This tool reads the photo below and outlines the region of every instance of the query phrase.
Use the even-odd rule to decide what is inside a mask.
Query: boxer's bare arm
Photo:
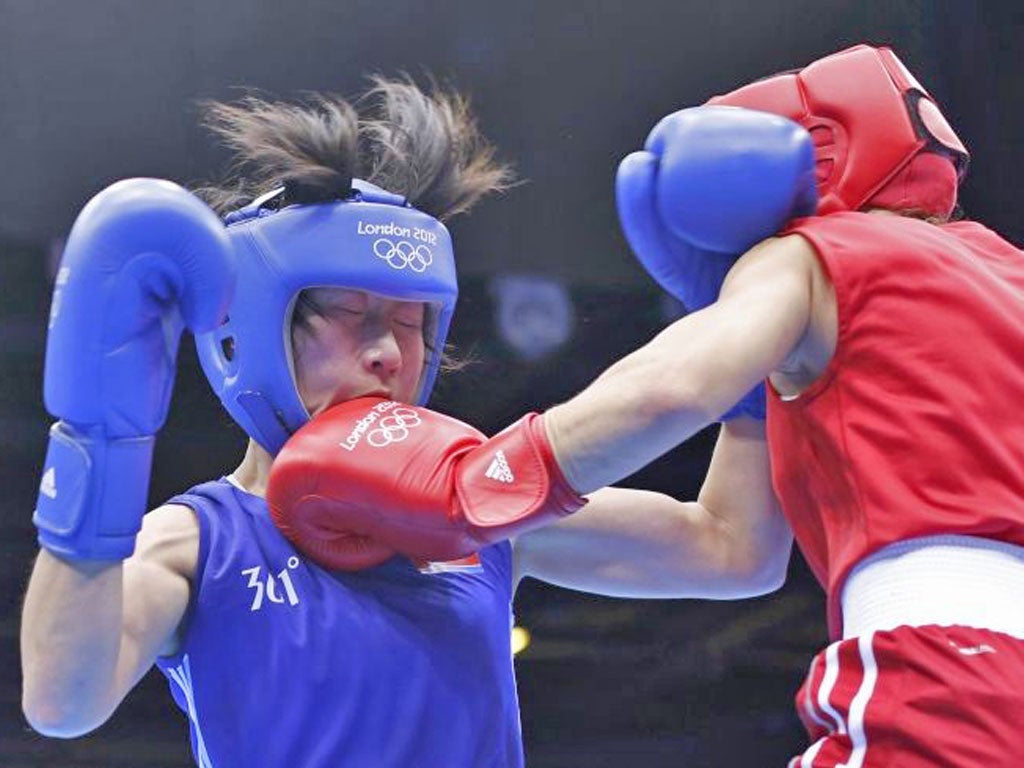
[[[189,601],[191,580],[197,563],[199,535],[194,513],[186,507],[168,504],[145,516],[133,556],[123,562],[67,562],[42,549],[36,562],[25,598],[21,631],[24,713],[35,729],[50,736],[69,737],[84,734],[105,722],[130,690],[149,669],[158,655],[173,652],[178,629]]]
[[[772,490],[763,423],[748,419],[737,419],[723,425],[704,485],[696,502],[681,502],[659,493],[608,487],[591,494],[588,506],[558,524],[532,531],[518,538],[514,548],[517,578],[528,575],[562,586],[612,596],[659,598],[664,597],[733,598],[749,597],[773,591],[784,583],[792,541],[790,530],[779,509]]]
[[[546,412],[544,422],[557,459],[569,483],[581,493],[592,492],[634,472],[715,420],[759,381],[794,357],[810,332],[812,317],[812,288],[821,269],[811,246],[798,235],[764,241],[742,257],[729,273],[718,301],[704,310],[689,315],[674,323],[642,348],[617,362],[577,397]]]

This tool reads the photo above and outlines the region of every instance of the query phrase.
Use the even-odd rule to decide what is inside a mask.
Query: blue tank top
[[[195,509],[200,527],[199,559],[181,648],[176,655],[157,659],[157,666],[167,676],[174,699],[189,719],[194,757],[201,768],[506,768],[524,765],[519,716],[510,643],[512,583],[511,546],[506,542],[481,551],[478,565],[436,566],[430,574],[397,557],[376,568],[356,573],[330,572],[304,559],[273,526],[264,499],[244,492],[223,479],[199,485],[169,501]]]

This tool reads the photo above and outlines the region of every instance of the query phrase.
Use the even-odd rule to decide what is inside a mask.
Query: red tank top
[[[795,400],[785,401],[769,388],[767,428],[774,486],[801,550],[829,597],[829,630],[834,637],[841,635],[840,590],[849,571],[863,558],[887,544],[914,537],[944,533],[982,536],[1024,545],[1024,253],[979,224],[967,221],[938,226],[909,218],[858,213],[841,213],[796,221],[787,232],[803,235],[813,246],[835,289],[838,309],[838,338],[835,354],[823,375]]]

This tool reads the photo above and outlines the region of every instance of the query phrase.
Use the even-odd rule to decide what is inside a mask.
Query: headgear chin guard
[[[819,199],[818,214],[859,209],[869,203],[888,208],[895,196],[907,207],[946,217],[955,207],[958,184],[966,172],[969,155],[932,98],[890,49],[859,45],[817,60],[801,70],[772,76],[709,100],[709,104],[735,106],[764,111],[790,118],[808,130],[814,142]],[[937,164],[917,164],[913,173],[899,174],[921,152],[936,152],[952,164],[952,171]],[[899,175],[899,196],[877,194]]]
[[[422,405],[429,397],[438,371],[457,296],[457,280],[451,240],[446,227],[434,218],[407,205],[405,199],[360,180],[353,180],[351,197],[343,201],[288,206],[276,211],[273,206],[284,190],[275,190],[224,218],[237,261],[238,285],[227,319],[217,330],[195,336],[203,371],[227,410],[244,431],[274,456],[291,434],[310,419],[296,387],[291,339],[292,318],[296,301],[302,289],[329,286],[363,290],[401,301],[421,301],[428,304],[427,357],[415,401]]]

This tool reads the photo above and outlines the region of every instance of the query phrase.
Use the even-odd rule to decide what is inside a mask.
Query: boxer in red
[[[577,397],[486,440],[472,430],[418,408],[432,448],[415,439],[388,445],[386,462],[345,462],[343,486],[359,480],[374,514],[352,513],[351,504],[328,500],[309,505],[309,489],[289,493],[288,447],[281,453],[278,490],[271,474],[271,505],[286,528],[311,515],[332,534],[355,532],[409,554],[467,551],[477,544],[543,526],[579,509],[585,495],[617,481],[727,413],[704,490],[696,505],[679,504],[679,557],[692,557],[694,584],[712,577],[712,563],[745,558],[755,565],[788,553],[788,537],[763,534],[784,520],[827,593],[831,645],[815,658],[797,701],[812,742],[790,768],[973,766],[1016,768],[1024,763],[1019,714],[1024,706],[1024,493],[1024,253],[978,223],[953,217],[968,154],[930,96],[890,50],[858,45],[793,72],[768,78],[661,121],[644,149],[623,161],[618,178],[619,212],[628,239],[649,272],[695,310],[608,370]],[[777,174],[748,171],[760,148],[737,140],[750,111],[777,115],[799,123],[814,148],[815,215],[794,219],[779,236],[743,244],[767,226],[729,218]],[[354,435],[373,403],[358,402],[330,411],[293,439],[296,450],[313,437]],[[644,515],[623,496],[620,515]],[[766,397],[767,427],[756,420]],[[554,534],[573,518],[542,529]],[[304,528],[298,538],[326,534]]]

